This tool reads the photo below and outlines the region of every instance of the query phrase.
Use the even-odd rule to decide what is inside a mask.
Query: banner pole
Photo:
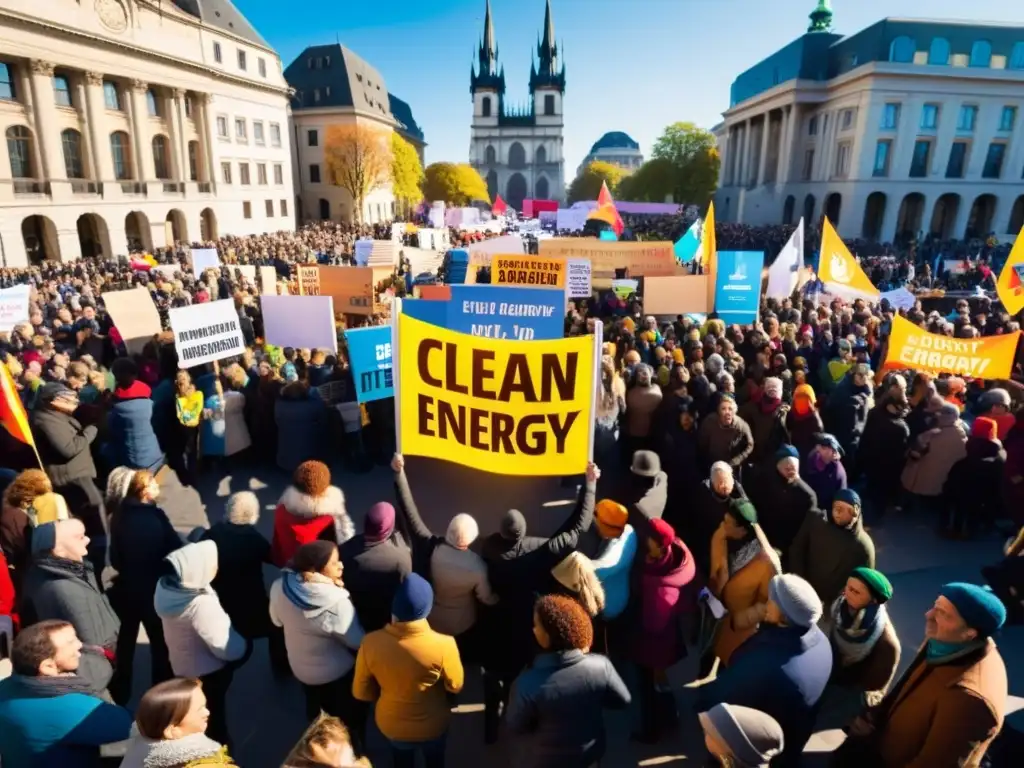
[[[593,338],[594,347],[592,371],[591,406],[591,415],[589,428],[588,449],[588,463],[593,462],[595,443],[594,439],[599,391],[601,387],[601,362],[603,346],[603,323],[596,322]]]
[[[393,390],[394,396],[396,453],[402,454],[401,433],[401,405],[399,367],[399,345],[400,341],[399,320],[402,313],[402,299],[397,297],[392,301],[391,314],[391,342]]]

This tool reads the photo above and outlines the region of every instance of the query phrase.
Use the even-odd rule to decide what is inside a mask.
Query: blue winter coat
[[[703,712],[720,703],[750,707],[770,715],[781,725],[784,735],[785,750],[780,759],[780,766],[798,766],[801,754],[813,731],[818,703],[827,684],[832,670],[832,650],[828,638],[816,625],[808,628],[762,624],[756,633],[744,642],[731,656],[729,666],[720,672],[716,680],[700,688],[698,695],[698,711]]]
[[[0,750],[5,768],[95,768],[100,765],[99,746],[128,739],[132,721],[128,711],[84,692],[59,693],[77,687],[65,685],[62,678],[40,679],[15,675],[0,682]],[[47,683],[50,679],[61,681],[56,683],[51,695],[47,695]]]
[[[277,466],[290,473],[303,461],[324,458],[326,451],[326,429],[328,421],[324,402],[313,389],[303,397],[303,387],[296,381],[285,386],[275,403],[275,420],[278,430]]]
[[[135,469],[157,470],[163,464],[164,456],[152,425],[153,405],[150,388],[142,382],[136,381],[129,387],[115,390],[113,402],[109,417],[109,441],[106,446],[105,457],[115,466],[125,466]]]

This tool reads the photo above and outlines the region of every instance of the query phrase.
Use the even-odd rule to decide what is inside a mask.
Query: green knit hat
[[[865,567],[859,567],[853,570],[851,576],[863,582],[868,588],[875,600],[880,603],[884,603],[891,599],[893,594],[893,589],[891,583],[884,574],[877,570]]]
[[[753,504],[745,497],[740,499],[731,499],[728,506],[728,511],[739,523],[751,526],[757,523],[757,513]]]

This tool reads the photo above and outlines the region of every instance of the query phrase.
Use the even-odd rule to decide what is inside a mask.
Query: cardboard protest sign
[[[593,409],[597,363],[600,359],[601,334],[548,341],[525,342],[474,337],[429,325],[398,311],[394,316],[393,350],[396,362],[396,420],[399,430],[399,451],[407,455],[434,457],[499,474],[529,476],[562,476],[582,473],[592,453]]]
[[[238,317],[233,298],[170,309],[169,314],[179,360],[179,368],[189,368],[243,353],[245,347],[245,341],[238,322]]]
[[[131,290],[104,292],[102,298],[107,311],[123,340],[129,354],[140,354],[147,343],[162,330],[159,314],[148,290],[138,287]]]
[[[643,305],[645,313],[657,316],[709,312],[707,286],[711,279],[705,275],[695,275],[691,276],[673,276],[643,277]]]
[[[282,296],[267,294],[260,297],[267,343],[280,347],[315,348],[337,351],[337,333],[335,329],[333,299],[329,296]]]
[[[319,296],[321,292],[320,273],[320,267],[316,265],[297,265],[296,269],[297,280],[299,295]]]
[[[334,300],[335,312],[365,315],[372,314],[374,309],[374,270],[369,267],[324,266],[320,268],[320,294],[331,296]]]
[[[246,279],[254,285],[256,281],[257,267],[254,265],[240,265],[236,264],[234,265],[230,265],[229,269],[233,275],[236,270]]]
[[[211,268],[219,268],[220,264],[219,256],[217,250],[213,248],[207,248],[205,249],[192,249],[191,254],[193,273],[196,278],[200,278],[205,270]]]
[[[0,332],[9,332],[20,323],[28,321],[31,290],[31,286],[24,284],[5,289],[0,289]]]
[[[259,270],[260,294],[266,294],[277,295],[277,290],[276,286],[277,280],[277,274],[276,269],[272,266],[261,266]]]
[[[648,276],[663,276],[679,274],[674,255],[674,244],[670,242],[613,242],[587,238],[548,238],[539,241],[539,252],[542,257],[559,256],[570,258],[587,258],[592,264],[592,284],[599,288],[609,288],[611,280],[616,277],[616,270],[626,269],[629,277]]]
[[[938,373],[947,373],[981,379],[1007,379],[1011,374],[1020,331],[1007,334],[971,339],[957,339],[924,331],[899,315],[895,315],[888,343],[888,350],[883,368],[908,369]]]
[[[566,286],[568,298],[590,298],[592,294],[591,277],[592,269],[590,261],[585,258],[568,258],[567,262],[566,275]]]
[[[544,258],[532,256],[506,255],[493,255],[491,266],[491,284],[522,287],[539,287],[561,289],[565,287],[566,273],[566,259],[560,257]]]
[[[415,286],[414,289],[418,294],[418,298],[435,301],[446,301],[451,299],[451,286],[442,284],[426,285]]]
[[[392,362],[392,331],[390,325],[363,328],[345,330],[349,361],[352,368],[358,402],[363,403],[394,396]]]

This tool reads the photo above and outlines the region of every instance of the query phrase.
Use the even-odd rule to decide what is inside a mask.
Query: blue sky
[[[710,129],[728,106],[730,84],[737,74],[802,34],[817,0],[552,0],[556,36],[563,47],[566,67],[565,130],[566,175],[570,178],[594,141],[607,131],[622,129],[638,141],[646,155],[666,124],[684,119]],[[380,70],[390,91],[409,102],[427,137],[427,162],[467,160],[470,116],[469,73],[482,32],[486,0],[291,0],[234,0],[237,6],[278,51],[286,67],[306,46],[340,41]],[[836,32],[851,34],[886,16],[982,20],[1024,24],[1024,1],[1006,0],[833,0]],[[530,59],[543,23],[545,0],[491,0],[500,63],[505,65],[508,102],[526,102]]]

